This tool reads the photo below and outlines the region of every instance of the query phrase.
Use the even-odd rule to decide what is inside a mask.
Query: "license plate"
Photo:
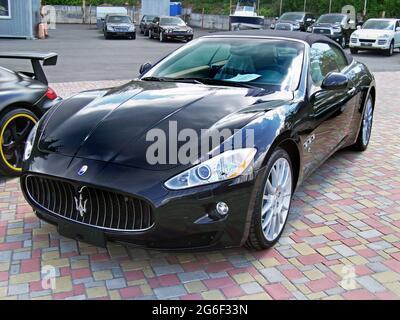
[[[368,46],[366,47],[371,46],[372,46],[372,43],[361,43],[361,46]]]
[[[117,35],[125,35],[125,32],[117,32]]]
[[[103,232],[100,230],[76,223],[64,222],[60,222],[58,225],[58,231],[60,235],[80,241],[84,242],[100,247],[106,247],[106,240]]]

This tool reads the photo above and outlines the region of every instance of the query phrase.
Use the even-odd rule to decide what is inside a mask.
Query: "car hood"
[[[161,27],[166,29],[181,30],[185,30],[185,31],[189,29],[189,27],[185,25],[161,25]]]
[[[339,23],[320,23],[316,22],[313,26],[314,27],[323,27],[330,28],[334,26],[341,26],[341,24]]]
[[[392,34],[392,31],[390,30],[383,30],[365,29],[361,29],[354,32],[353,35],[355,35],[361,38],[366,39],[377,39],[377,38],[386,34]]]
[[[107,26],[110,27],[129,27],[133,26],[133,23],[107,23]]]
[[[147,141],[146,135],[152,129],[158,129],[165,133],[167,141],[175,126],[178,133],[187,128],[194,130],[200,137],[206,130],[223,129],[240,129],[249,122],[258,114],[276,106],[281,101],[287,101],[293,98],[293,93],[270,92],[260,89],[252,89],[233,87],[222,87],[193,84],[164,82],[132,81],[122,86],[108,90],[92,91],[83,93],[63,102],[60,106],[45,119],[39,142],[39,150],[46,152],[53,152],[69,156],[115,163],[124,165],[156,170],[157,166],[150,165],[146,159],[146,152],[155,140]],[[178,149],[186,141],[179,141],[177,147]],[[171,164],[170,166],[163,166],[164,169],[175,166]]]

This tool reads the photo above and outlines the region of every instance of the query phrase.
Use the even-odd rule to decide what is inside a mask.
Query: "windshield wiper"
[[[196,81],[199,83],[205,84],[216,85],[230,86],[237,87],[241,87],[253,89],[263,89],[260,87],[255,86],[247,83],[224,80],[209,78],[178,78],[174,80]]]
[[[203,84],[202,82],[194,78],[174,78],[160,77],[156,77],[150,76],[152,77],[145,77],[140,80],[146,81],[150,81],[169,82],[181,82],[188,83]]]

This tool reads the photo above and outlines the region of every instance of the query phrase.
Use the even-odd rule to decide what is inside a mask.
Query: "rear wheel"
[[[369,144],[372,129],[373,119],[373,108],[374,110],[373,101],[371,95],[369,95],[365,106],[362,121],[356,143],[352,146],[353,149],[357,151],[365,151],[367,148]]]
[[[7,176],[18,176],[21,171],[24,150],[26,140],[30,132],[39,119],[30,110],[24,109],[15,109],[8,112],[8,113],[1,117],[0,124],[0,159],[0,173]]]
[[[263,182],[257,191],[256,201],[253,213],[249,235],[246,244],[249,248],[256,249],[263,249],[271,247],[277,242],[281,235],[287,220],[293,192],[293,173],[291,161],[289,155],[285,150],[278,148],[273,153],[268,162],[264,173]]]
[[[343,36],[341,39],[341,46],[344,50],[346,47],[346,38]]]

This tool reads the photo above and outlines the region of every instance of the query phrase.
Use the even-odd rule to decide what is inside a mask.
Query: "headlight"
[[[300,29],[300,24],[296,23],[298,24],[294,24],[293,27],[294,30]]]
[[[25,146],[24,154],[23,159],[24,161],[28,159],[31,155],[32,149],[33,149],[33,145],[35,140],[38,126],[38,124],[37,123],[31,131],[26,141]]]
[[[129,31],[135,31],[135,26],[130,26],[129,29]]]
[[[357,33],[353,33],[351,36],[351,38],[359,38],[359,35]]]
[[[187,33],[192,33],[193,31],[193,29],[189,28],[187,31]]]
[[[378,37],[381,38],[385,39],[390,37],[390,35],[389,34],[385,34]]]
[[[112,26],[107,26],[107,30],[109,31],[113,31],[114,30]]]
[[[242,148],[244,149],[229,150],[199,164],[181,173],[164,183],[166,187],[173,190],[179,190],[227,180],[235,178],[243,174],[247,168],[249,168],[257,151],[255,148]]]

